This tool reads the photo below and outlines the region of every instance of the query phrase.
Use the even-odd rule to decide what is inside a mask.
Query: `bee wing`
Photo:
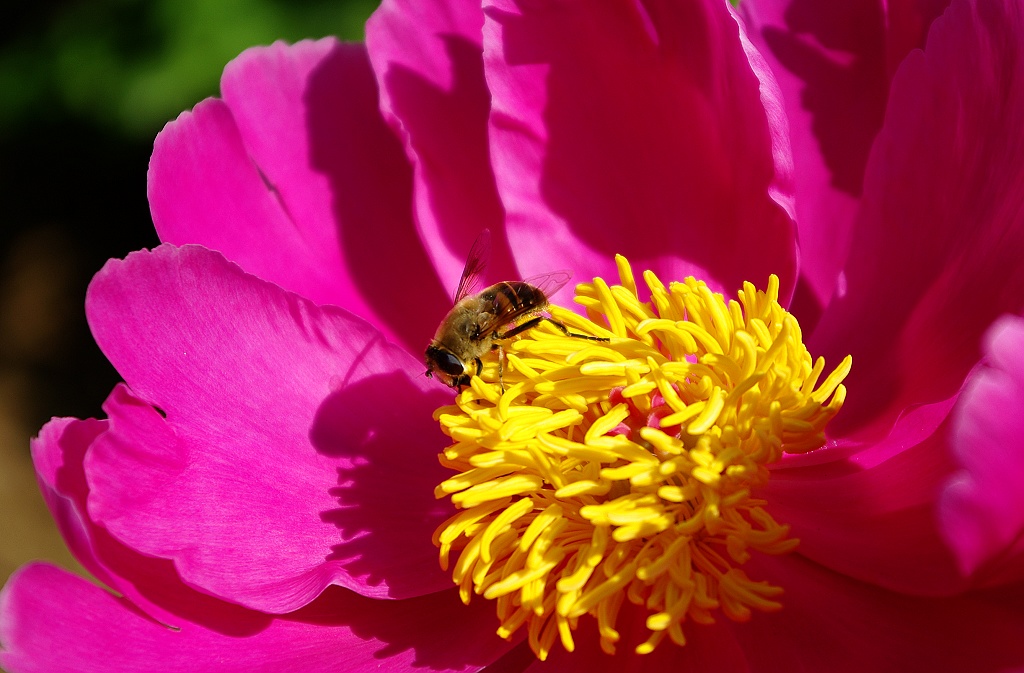
[[[569,270],[560,270],[531,276],[522,281],[539,289],[549,298],[568,283],[572,277],[572,272]]]
[[[522,281],[501,283],[496,286],[497,291],[493,293],[493,306],[489,309],[490,317],[479,322],[478,328],[479,334],[478,339],[482,339],[525,316],[545,308],[545,304],[542,300],[546,300],[565,285],[573,275],[568,269],[533,276]],[[523,296],[519,296],[520,292],[527,292],[521,285],[529,285],[541,292],[542,297],[536,297],[534,293],[528,292]],[[484,290],[484,296],[491,300],[490,290]]]
[[[474,242],[468,256],[467,261],[454,296],[454,303],[456,304],[467,296],[474,293],[480,284],[482,273],[486,266],[489,256],[491,235],[489,229],[483,229]]]

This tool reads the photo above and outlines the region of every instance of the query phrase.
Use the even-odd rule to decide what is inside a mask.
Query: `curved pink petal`
[[[432,489],[444,475],[434,456],[445,440],[431,421],[430,411],[444,402],[445,392],[422,376],[420,363],[383,339],[371,326],[339,309],[315,305],[245,273],[218,254],[196,246],[178,249],[167,246],[109,262],[90,285],[86,309],[96,340],[137,397],[116,391],[107,407],[111,429],[97,439],[85,458],[90,516],[128,546],[142,553],[173,560],[184,581],[212,594],[260,610],[284,613],[307,603],[333,582],[368,595],[394,597],[417,595],[451,585],[438,568],[430,533],[450,511],[433,500]],[[371,472],[391,462],[369,454],[386,450],[406,461],[404,471],[392,471],[394,501],[378,521],[360,510],[348,515],[352,498],[343,492],[354,462],[369,460]],[[355,390],[387,403],[377,407],[341,405]],[[392,518],[404,509],[408,514],[396,536]],[[361,559],[345,546],[353,540]]]
[[[780,275],[787,298],[795,281],[795,236],[788,208],[791,162],[777,90],[762,62],[748,54],[739,26],[724,2],[589,2],[538,3],[496,0],[485,3],[484,66],[492,96],[491,145],[499,191],[507,212],[507,231],[520,270],[529,275],[569,266],[583,281],[594,275],[615,278],[614,253],[627,255],[637,270],[651,268],[667,281],[695,273],[731,295],[747,279],[763,285],[771,272]]]
[[[86,503],[89,492],[82,461],[89,448],[109,425],[106,421],[66,419],[55,419],[45,426],[32,444],[32,453],[44,497],[66,542],[76,559],[100,581],[123,595],[156,619],[172,624],[182,617],[201,620],[205,624],[220,629],[246,630],[241,609],[221,602],[184,585],[168,561],[145,556],[126,547],[110,535],[108,531],[89,518]]]
[[[840,274],[845,263],[868,154],[874,138],[882,124],[889,82],[885,66],[885,20],[881,2],[859,0],[823,3],[800,0],[746,0],[738,5],[753,41],[769,63],[781,89],[791,137],[794,164],[796,216],[800,242],[801,276],[811,297],[801,297],[824,307],[835,291]],[[802,318],[812,310],[798,304]]]
[[[12,673],[79,673],[87,661],[99,668],[87,669],[145,673],[153,671],[179,672],[322,671],[403,671],[421,668],[437,671],[476,671],[501,655],[509,646],[492,634],[497,622],[484,605],[462,606],[453,590],[406,601],[377,601],[337,588],[301,611],[277,618],[253,614],[260,619],[259,627],[244,635],[224,633],[188,622],[180,623],[173,629],[140,615],[130,604],[71,574],[48,565],[29,565],[14,575],[0,596],[0,665]]]
[[[773,468],[771,478],[758,495],[768,501],[768,509],[779,523],[791,526],[791,536],[800,540],[797,553],[839,573],[888,589],[918,595],[949,595],[967,588],[968,580],[960,573],[939,532],[935,515],[935,495],[955,468],[948,445],[948,415],[957,397],[938,403],[915,408],[902,416],[887,437],[866,447],[850,446],[848,458],[830,461],[788,460]],[[823,450],[842,457],[847,451],[842,446]]]
[[[44,427],[32,445],[33,457],[44,496],[61,532],[77,560],[102,583],[125,597],[133,604],[158,621],[173,625],[186,621],[223,633],[242,636],[264,627],[266,616],[220,600],[184,584],[171,561],[142,554],[118,541],[104,526],[89,518],[87,503],[89,492],[83,462],[87,451],[110,425],[107,421],[64,419],[56,419]],[[108,407],[116,404],[115,399],[134,400],[129,390],[121,384],[108,402]]]
[[[1024,556],[1019,549],[1011,550],[1024,536],[1024,416],[1021,412],[1024,395],[1024,317],[1004,317],[994,325],[986,337],[989,365],[974,373],[954,416],[952,444],[956,460],[961,468],[946,485],[938,505],[943,534],[956,555],[959,567],[966,574],[973,574],[986,564],[991,565],[987,574],[1009,571],[1017,580],[1024,579]]]
[[[863,202],[846,271],[848,293],[832,301],[811,339],[811,350],[832,362],[852,352],[855,366],[846,383],[851,392],[832,430],[883,433],[901,411],[910,404],[944,399],[959,389],[980,355],[980,336],[999,314],[1024,310],[1024,163],[1019,159],[1024,135],[1024,13],[1019,3],[999,0],[957,1],[932,26],[925,52],[911,52],[894,79],[884,127],[878,137],[868,165]]]
[[[865,442],[859,442],[846,439],[829,441],[820,449],[802,454],[787,454],[777,463],[771,466],[773,480],[777,475],[783,478],[828,479],[871,468],[897,456],[908,448],[930,440],[947,420],[950,413],[959,398],[959,392],[949,398],[935,403],[918,405],[906,409],[884,438]]]
[[[482,229],[491,228],[495,238],[489,267],[490,277],[495,281],[517,277],[504,239],[504,212],[497,193],[488,144],[488,117],[491,99],[484,78],[481,50],[481,30],[484,18],[478,2],[415,2],[411,0],[386,0],[366,24],[366,45],[381,90],[381,112],[403,142],[414,171],[415,210],[421,238],[449,294],[456,289],[470,244]]]
[[[448,301],[417,239],[411,213],[411,175],[401,147],[378,113],[376,85],[364,47],[328,40],[250,49],[226,66],[222,82],[223,100],[208,99],[166,126],[157,138],[149,174],[149,201],[160,240],[176,244],[198,243],[221,252],[250,272],[321,304],[337,304],[377,324],[387,336],[419,352]]]
[[[599,651],[593,622],[581,620],[574,653],[566,653],[557,645],[547,662],[536,662],[524,669],[530,673],[640,673],[646,671],[713,671],[717,673],[774,673],[778,671],[857,673],[868,671],[883,673],[967,673],[1018,670],[1024,666],[1024,649],[1018,635],[1024,624],[1024,615],[1018,595],[987,596],[971,594],[955,598],[933,599],[906,596],[853,580],[796,556],[771,557],[757,556],[744,567],[751,578],[768,580],[784,589],[782,610],[774,613],[755,612],[747,623],[736,623],[722,617],[712,626],[684,623],[687,644],[680,648],[666,640],[650,655],[635,655],[628,644],[647,635],[643,625],[643,612],[627,603],[617,626],[624,635],[613,658]]]
[[[89,520],[85,505],[89,490],[81,464],[89,447],[108,427],[108,422],[94,419],[54,418],[41,429],[38,436],[31,440],[31,453],[42,495],[72,555],[96,578],[111,587],[117,587],[118,583],[97,558],[94,524]]]
[[[796,212],[800,242],[802,283],[795,307],[808,328],[840,286],[840,274],[846,261],[869,151],[882,124],[892,74],[911,50],[923,47],[929,25],[948,4],[948,0],[891,0],[882,4],[873,0],[856,0],[822,3],[799,0],[748,0],[738,6],[755,45],[765,55],[782,91],[793,150]]]

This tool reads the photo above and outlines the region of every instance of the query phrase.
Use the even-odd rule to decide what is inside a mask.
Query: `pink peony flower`
[[[1024,669],[1024,430],[1019,412],[1024,372],[1024,12],[1011,0],[953,0],[945,10],[920,3],[826,3],[743,0],[737,14],[723,2],[561,3],[491,0],[484,7],[386,1],[368,25],[366,47],[327,40],[248,50],[225,69],[221,99],[205,101],[167,126],[157,139],[148,179],[153,220],[164,245],[107,263],[91,284],[85,307],[96,341],[124,378],[105,403],[106,420],[53,419],[31,446],[42,491],[73,553],[108,591],[47,564],[21,568],[0,594],[0,665],[13,673],[48,671],[452,670],[985,671]],[[579,622],[574,653],[556,647],[538,662],[521,632],[503,641],[493,603],[479,595],[464,606],[430,538],[455,510],[433,490],[452,474],[436,458],[449,443],[431,417],[453,394],[423,376],[422,351],[443,314],[474,235],[486,226],[495,234],[492,273],[497,280],[570,267],[579,279],[616,276],[615,252],[666,280],[692,275],[732,297],[747,279],[762,287],[776,273],[780,299],[800,321],[810,350],[834,365],[853,354],[846,401],[822,449],[781,459],[758,494],[768,513],[801,540],[795,554],[754,554],[743,568],[783,589],[782,608],[739,623],[716,612],[714,624],[685,623],[686,646],[665,642],[648,655],[602,652],[595,626]],[[644,612],[627,604],[615,624],[627,644],[647,638]]]

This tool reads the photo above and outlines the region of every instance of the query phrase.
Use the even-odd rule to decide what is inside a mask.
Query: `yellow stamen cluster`
[[[453,404],[434,413],[453,443],[439,458],[457,474],[436,487],[437,497],[449,496],[458,511],[434,533],[444,569],[457,552],[452,574],[465,603],[474,593],[495,601],[503,638],[526,626],[530,647],[544,660],[558,639],[568,652],[574,649],[573,632],[584,615],[594,617],[603,649],[611,654],[620,638],[615,622],[625,599],[645,610],[649,638],[635,647],[638,653],[650,653],[665,637],[683,646],[683,622],[712,623],[716,610],[736,621],[748,620],[753,610],[779,610],[782,588],[751,579],[739,568],[754,550],[769,554],[786,554],[798,544],[751,493],[768,479],[767,465],[779,460],[784,452],[807,452],[823,445],[825,426],[843,404],[850,357],[819,383],[825,364],[807,353],[797,320],[778,304],[778,279],[772,276],[764,293],[749,283],[729,302],[693,277],[666,287],[650,271],[644,274],[651,300],[640,301],[629,263],[617,257],[621,285],[610,286],[600,279],[578,286],[576,300],[586,308],[589,320],[554,305],[550,315],[574,332],[609,338],[607,344],[567,336],[541,325],[508,345],[501,383],[496,354]]]

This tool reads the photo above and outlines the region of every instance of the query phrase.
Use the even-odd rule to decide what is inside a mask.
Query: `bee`
[[[535,276],[525,280],[499,282],[475,293],[489,250],[490,232],[485,229],[478,237],[471,250],[454,298],[454,306],[443,319],[425,353],[428,378],[435,375],[441,382],[455,389],[468,385],[471,378],[482,371],[482,356],[493,350],[499,350],[499,380],[500,386],[503,358],[502,343],[544,322],[549,323],[565,335],[593,341],[607,342],[609,339],[570,332],[567,327],[544,313],[549,304],[548,298],[572,279],[570,271],[559,271]]]

